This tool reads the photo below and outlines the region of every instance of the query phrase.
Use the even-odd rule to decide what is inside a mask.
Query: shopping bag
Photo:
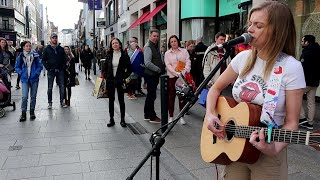
[[[98,98],[108,98],[109,96],[107,88],[107,84],[105,79],[102,79],[102,80],[99,90],[97,97]]]
[[[78,77],[75,77],[75,85],[79,85],[80,84],[79,81]]]
[[[95,86],[92,93],[93,95],[94,96],[98,98],[108,98],[108,92],[106,86],[106,80],[102,78],[98,77],[96,79]]]
[[[206,103],[207,95],[209,90],[207,89],[203,89],[201,92],[198,102],[198,104],[199,104],[204,107],[206,108]]]

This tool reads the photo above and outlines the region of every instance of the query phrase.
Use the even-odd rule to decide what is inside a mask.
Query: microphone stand
[[[160,180],[160,156],[161,152],[160,149],[163,145],[165,142],[165,138],[168,134],[173,128],[180,118],[184,116],[192,106],[196,103],[201,92],[207,85],[212,78],[220,68],[223,62],[224,64],[230,55],[232,51],[232,47],[225,47],[226,51],[223,57],[218,63],[216,66],[204,80],[199,86],[194,94],[189,100],[189,101],[183,108],[172,122],[173,123],[169,123],[166,125],[169,125],[168,129],[161,135],[157,132],[152,133],[152,135],[149,139],[152,145],[152,148],[143,159],[131,174],[126,180],[132,180],[133,178],[136,174],[142,167],[149,158],[151,155],[156,157],[156,180]],[[208,52],[206,55],[207,56]]]

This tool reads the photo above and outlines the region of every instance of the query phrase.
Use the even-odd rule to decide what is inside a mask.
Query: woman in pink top
[[[168,77],[169,75],[169,98],[168,107],[169,113],[170,119],[169,117],[169,122],[172,122],[174,111],[175,97],[176,95],[175,84],[178,78],[179,73],[185,74],[187,71],[189,74],[191,67],[191,62],[189,58],[189,55],[186,49],[181,48],[180,40],[179,39],[176,35],[172,35],[169,39],[168,47],[169,49],[165,54],[164,59]],[[185,104],[182,99],[179,98],[179,105],[180,111],[184,106]],[[182,125],[186,124],[186,123],[183,118],[180,118],[180,122]]]

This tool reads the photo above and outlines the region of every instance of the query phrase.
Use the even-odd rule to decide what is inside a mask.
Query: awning
[[[130,29],[136,26],[141,24],[141,22],[140,21],[144,19],[142,18],[144,18],[150,14],[150,11],[148,11],[146,12],[137,19],[128,29]]]
[[[150,14],[149,12],[149,16],[148,14],[143,20],[141,20],[140,24],[141,22],[141,24],[146,22],[150,20],[152,18],[163,8],[164,8],[165,5],[167,5],[167,2],[163,3],[165,4],[162,4],[154,9]]]

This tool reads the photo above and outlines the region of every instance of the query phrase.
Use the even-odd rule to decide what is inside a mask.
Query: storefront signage
[[[214,0],[200,0],[202,1],[196,0],[181,0],[181,19],[191,18],[200,17],[216,17],[216,1]],[[222,1],[226,1],[228,0],[224,0]]]
[[[219,3],[219,17],[228,15],[236,13],[239,13],[240,11],[240,9],[238,7],[239,4],[245,2],[252,1],[250,0],[220,0]]]
[[[88,4],[89,10],[93,10],[93,9],[97,10],[101,10],[102,8],[102,0],[88,0]],[[93,7],[93,3],[95,7],[94,9]]]
[[[97,24],[97,28],[105,28],[106,26],[106,22],[104,18],[97,18],[96,22]]]
[[[122,23],[120,27],[123,28],[127,26],[126,22]]]

